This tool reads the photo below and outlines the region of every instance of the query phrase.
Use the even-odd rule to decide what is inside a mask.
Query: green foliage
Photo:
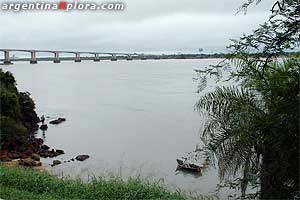
[[[19,95],[19,100],[21,105],[22,111],[23,114],[27,112],[27,111],[31,111],[35,109],[35,104],[31,97],[30,98],[30,93],[28,92],[20,92]]]
[[[13,76],[10,72],[3,72],[1,68],[0,71],[0,107],[1,115],[10,117],[16,120],[20,119],[21,115],[20,112],[20,108],[18,96],[18,92],[16,86],[16,82]]]
[[[28,129],[33,129],[31,128],[35,126],[35,124],[39,122],[39,119],[35,111],[35,104],[31,97],[29,92],[20,92],[18,96],[19,98],[20,110],[22,118],[23,125]]]
[[[12,188],[8,186],[4,186],[1,184],[0,183],[1,190],[0,188],[0,193],[1,197],[2,197],[8,200],[52,200],[56,199],[50,196],[45,194],[46,195],[38,195],[34,193],[25,191],[23,190],[18,190],[14,188]]]
[[[16,120],[20,120],[21,116],[18,95],[19,94],[6,88],[1,88],[0,98],[1,104],[0,102],[1,110],[1,115],[10,117]]]
[[[1,89],[3,88],[7,88],[9,90],[13,92],[17,92],[16,83],[15,79],[12,74],[13,73],[7,72],[3,72],[1,68],[0,71],[0,83]]]
[[[13,119],[9,117],[3,116],[0,117],[1,123],[1,136],[5,137],[9,137],[12,133],[16,134],[23,135],[26,131],[25,127],[19,122],[17,122]]]
[[[300,0],[279,0],[274,3],[272,9],[272,13],[269,18],[267,22],[263,24],[251,34],[247,35],[243,35],[240,39],[236,40],[231,40],[234,42],[229,47],[233,49],[235,53],[239,53],[243,52],[250,53],[257,52],[262,53],[266,56],[273,56],[283,52],[287,49],[293,49],[299,46],[300,38]],[[255,2],[260,4],[261,0],[249,0],[240,8],[245,11],[248,7],[248,6]]]
[[[16,199],[16,196],[22,196],[22,192],[25,197],[37,196],[33,199],[40,199],[43,197],[46,199],[173,199],[185,199],[184,195],[177,193],[171,193],[158,184],[146,183],[139,179],[134,179],[132,178],[127,181],[124,181],[118,178],[113,178],[108,180],[100,179],[95,179],[88,183],[84,183],[79,180],[59,179],[48,174],[27,169],[27,170],[19,168],[8,168],[0,165],[0,196],[5,199]],[[11,194],[7,191],[14,192]]]
[[[292,58],[279,62],[268,63],[263,75],[261,76],[260,66],[257,62],[240,61],[239,65],[242,71],[237,70],[236,74],[239,78],[244,77],[243,83],[239,88],[235,87],[228,87],[218,88],[213,92],[207,94],[200,98],[196,105],[198,111],[208,111],[208,121],[202,135],[203,140],[210,155],[217,158],[221,179],[226,175],[235,175],[239,172],[243,172],[243,179],[240,183],[240,187],[244,195],[249,179],[256,183],[256,179],[250,178],[253,174],[272,175],[274,181],[272,186],[277,188],[277,194],[272,193],[272,197],[281,198],[290,198],[293,192],[298,191],[298,175],[299,163],[297,157],[299,153],[299,84],[300,58]],[[260,159],[266,160],[267,155],[272,157],[272,162],[268,164],[268,167],[262,167],[267,162],[261,162]]]
[[[198,111],[206,110],[208,114],[208,122],[203,133],[203,139],[211,156],[217,158],[221,178],[239,173],[243,177],[236,182],[242,193],[241,199],[247,197],[246,188],[249,182],[260,183],[260,198],[267,199],[281,199],[292,198],[299,193],[299,90],[299,79],[300,59],[299,52],[295,52],[288,55],[284,51],[290,51],[299,48],[300,36],[300,0],[279,0],[274,3],[271,16],[267,22],[263,24],[251,34],[242,36],[239,40],[233,40],[233,44],[228,47],[232,49],[232,54],[227,55],[225,60],[204,70],[197,70],[200,82],[199,87],[199,92],[203,91],[207,83],[207,77],[214,77],[216,81],[236,81],[237,87],[218,88],[214,91],[202,97],[196,105]],[[235,68],[226,79],[222,75],[221,71],[229,65],[228,60],[232,62]],[[248,0],[240,9],[245,10],[253,3],[260,3],[262,0]],[[284,59],[279,58],[280,55],[287,55]]]
[[[0,112],[1,116],[0,127],[0,132],[1,146],[9,141],[12,137],[20,135],[26,135],[26,128],[30,128],[35,122],[36,124],[38,118],[34,110],[35,106],[33,100],[30,98],[29,93],[19,93],[16,87],[16,82],[14,76],[9,72],[4,72],[0,68]]]

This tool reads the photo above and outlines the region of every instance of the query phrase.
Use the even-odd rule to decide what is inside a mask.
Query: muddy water
[[[149,179],[163,182],[171,189],[181,189],[206,194],[213,192],[218,182],[217,170],[209,169],[200,176],[175,171],[176,167],[176,159],[195,149],[196,145],[200,143],[199,132],[205,120],[194,111],[194,105],[199,96],[196,92],[197,88],[197,83],[191,79],[195,77],[194,69],[204,67],[219,60],[147,60],[145,61],[102,61],[98,63],[87,61],[81,63],[65,62],[58,64],[47,62],[41,62],[36,65],[20,62],[13,65],[1,67],[14,73],[20,90],[30,92],[36,103],[38,113],[49,117],[46,121],[59,117],[66,117],[67,121],[59,125],[50,125],[44,136],[40,131],[37,136],[45,138],[45,143],[52,147],[65,150],[66,154],[56,158],[63,161],[74,157],[79,154],[89,154],[91,158],[83,162],[72,162],[53,167],[47,166],[54,159],[45,159],[44,163],[51,172],[58,175],[77,177],[88,179],[91,175],[102,176],[118,175],[125,178],[129,176],[139,176]]]

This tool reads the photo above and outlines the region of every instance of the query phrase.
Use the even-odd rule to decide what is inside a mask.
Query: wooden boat
[[[182,168],[183,169],[197,172],[201,172],[201,171],[203,167],[198,165],[186,163],[183,161],[179,159],[176,159],[178,166],[178,168]]]

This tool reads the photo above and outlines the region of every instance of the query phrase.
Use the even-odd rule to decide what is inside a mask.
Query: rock
[[[24,154],[28,156],[29,156],[33,153],[34,153],[32,148],[30,148],[29,145],[27,149],[23,151],[23,155]]]
[[[19,165],[30,167],[39,166],[43,165],[40,163],[42,162],[36,161],[30,158],[25,158],[27,159],[23,159],[19,160]]]
[[[72,157],[71,161],[75,161],[74,157],[73,159]]]
[[[87,155],[78,155],[75,159],[79,161],[83,161],[89,158],[91,156]]]
[[[0,161],[3,162],[9,162],[13,160],[7,157],[0,157]]]
[[[46,145],[42,145],[41,148],[41,149],[46,150],[50,149],[50,147]]]
[[[41,138],[37,138],[35,139],[38,144],[43,144],[44,140]]]
[[[61,161],[57,160],[54,160],[52,166],[55,166],[61,164]]]
[[[40,128],[42,131],[46,131],[48,128],[47,124],[44,124],[40,126]]]
[[[62,151],[64,150],[56,149],[56,153],[60,154],[64,154],[66,152]]]
[[[27,154],[21,154],[20,157],[20,159],[25,159],[29,157]]]
[[[40,157],[46,158],[49,157],[48,151],[46,150],[41,151],[39,153]]]
[[[33,153],[31,156],[32,159],[36,161],[40,161],[40,156],[37,154]]]
[[[56,124],[54,125],[61,123],[61,122],[57,120],[53,120],[48,123],[52,124]]]
[[[6,150],[0,150],[0,156],[5,155],[7,156],[8,155],[8,151]]]
[[[48,156],[51,158],[55,157],[59,155],[59,153],[58,153],[53,149],[50,151],[48,151]]]
[[[53,148],[51,151],[47,150],[43,150],[39,151],[39,155],[44,158],[50,157],[51,158],[55,157],[61,154],[57,153]]]
[[[58,118],[58,120],[60,120],[62,122],[66,121],[66,118]]]
[[[6,152],[1,152],[0,157],[0,161],[6,162],[12,160],[8,157],[8,153]]]
[[[12,159],[16,159],[20,158],[20,154],[16,152],[10,152],[8,155],[9,158]]]
[[[30,128],[31,132],[37,131],[39,129],[39,125],[38,124],[35,124],[31,125],[31,130]]]
[[[67,120],[64,118],[58,118],[58,119],[50,121],[49,123],[51,124],[55,124],[56,125],[61,123]]]

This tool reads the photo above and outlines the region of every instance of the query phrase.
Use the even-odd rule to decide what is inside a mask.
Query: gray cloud
[[[154,51],[177,52],[197,52],[198,48],[203,47],[207,52],[218,51],[224,51],[224,47],[228,42],[229,38],[236,38],[245,32],[249,32],[266,20],[269,13],[270,1],[263,1],[265,3],[249,10],[247,15],[240,14],[234,15],[238,7],[242,4],[243,0],[187,0],[175,3],[170,0],[159,1],[157,0],[148,1],[134,0],[126,0],[127,7],[125,11],[108,11],[104,12],[78,11],[73,11],[69,13],[59,12],[22,12],[18,13],[4,12],[0,12],[0,24],[1,28],[0,37],[0,42],[1,48],[52,49],[69,49],[107,51],[146,52]]]

